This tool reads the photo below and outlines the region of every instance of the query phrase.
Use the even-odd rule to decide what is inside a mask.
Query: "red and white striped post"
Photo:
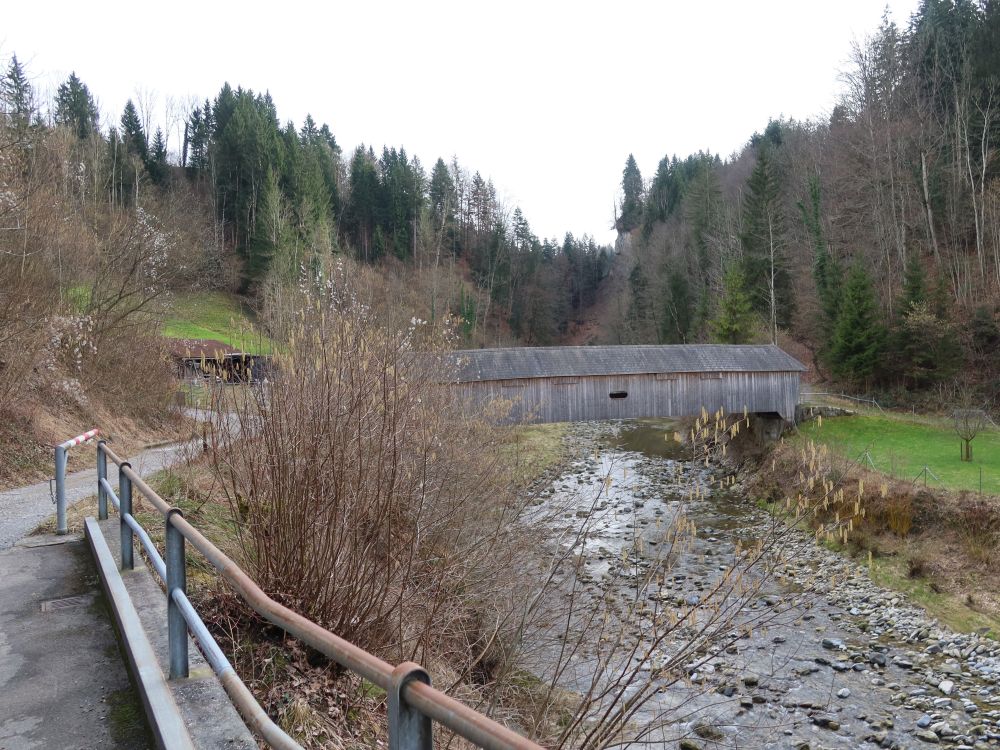
[[[99,434],[100,429],[93,429],[55,446],[55,471],[57,518],[57,528],[56,533],[62,535],[67,533],[65,477],[67,459],[67,450],[75,446],[79,445],[92,439]]]

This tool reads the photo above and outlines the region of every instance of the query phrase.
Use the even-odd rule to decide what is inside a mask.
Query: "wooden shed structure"
[[[174,361],[178,377],[215,380],[237,383],[263,380],[267,375],[270,357],[242,352],[223,342],[214,340],[175,340],[171,349],[171,356]]]
[[[722,409],[727,413],[749,413],[777,416],[788,422],[794,421],[803,364],[774,345],[637,345],[629,346],[533,347],[468,350],[453,352],[456,377],[454,386],[467,401],[482,404],[499,398],[513,402],[507,421],[552,422],[685,416]]]

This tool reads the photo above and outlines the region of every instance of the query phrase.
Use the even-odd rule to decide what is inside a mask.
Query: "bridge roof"
[[[618,375],[658,373],[737,372],[801,372],[807,370],[803,364],[776,346],[770,345],[627,345],[623,346],[580,346],[528,347],[464,350],[454,352],[459,382],[553,377]]]

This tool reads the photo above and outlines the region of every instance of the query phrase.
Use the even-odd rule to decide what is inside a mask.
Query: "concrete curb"
[[[144,630],[102,532],[92,516],[85,520],[85,534],[96,564],[103,589],[107,597],[134,682],[139,691],[148,721],[160,750],[193,750],[194,746]]]
[[[121,558],[120,518],[113,516],[104,522],[88,519],[102,534],[112,560],[112,566],[122,582],[147,640],[150,644],[160,676],[164,680],[195,748],[235,750],[257,750],[257,743],[219,680],[189,634],[188,641],[190,676],[185,679],[166,680],[168,647],[166,596],[155,573],[147,566],[141,554],[134,554],[134,570],[118,570],[118,564]]]

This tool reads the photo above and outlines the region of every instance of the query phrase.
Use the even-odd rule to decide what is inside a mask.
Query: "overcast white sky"
[[[627,155],[633,151],[647,180],[663,155],[707,149],[726,157],[778,115],[810,120],[830,112],[853,41],[874,32],[886,5],[878,0],[776,0],[769,2],[682,0],[595,2],[474,2],[267,2],[89,3],[77,1],[11,4],[3,10],[0,59],[16,53],[46,95],[74,69],[97,97],[107,123],[117,120],[126,100],[141,91],[155,96],[154,124],[166,124],[167,96],[178,102],[214,96],[224,82],[272,92],[280,118],[300,124],[307,112],[330,126],[347,155],[359,143],[403,146],[429,169],[437,158],[456,155],[462,165],[492,178],[501,196],[524,211],[537,235],[561,238],[565,230],[610,242],[613,201]],[[887,5],[898,24],[905,25],[918,0],[891,0]]]

